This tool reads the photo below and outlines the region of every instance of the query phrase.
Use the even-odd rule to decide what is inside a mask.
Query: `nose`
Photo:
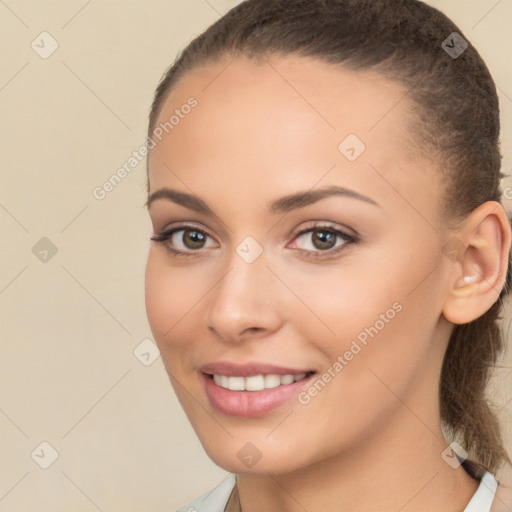
[[[229,269],[207,296],[206,323],[209,330],[214,332],[221,340],[228,342],[239,342],[248,337],[263,337],[279,330],[283,322],[283,315],[285,310],[279,302],[280,298],[278,283],[272,272],[267,268],[265,259],[262,254],[255,262],[247,263],[236,254],[230,260]]]

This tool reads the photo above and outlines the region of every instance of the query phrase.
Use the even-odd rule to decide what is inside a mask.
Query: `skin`
[[[148,206],[155,236],[172,223],[188,222],[208,233],[207,243],[191,257],[174,257],[163,243],[151,242],[146,269],[146,303],[149,322],[176,394],[210,459],[227,470],[236,473],[243,512],[266,510],[434,511],[460,511],[466,506],[478,485],[462,468],[452,469],[439,455],[448,447],[441,432],[438,405],[438,385],[442,360],[453,324],[467,322],[483,314],[495,302],[504,282],[511,233],[503,207],[494,202],[485,203],[450,231],[441,213],[442,188],[436,163],[418,154],[410,138],[414,109],[400,85],[368,72],[354,72],[306,58],[273,56],[267,62],[236,58],[209,63],[186,74],[164,102],[157,124],[164,121],[193,95],[199,105],[151,150],[149,161],[150,195],[166,186],[201,198],[216,215],[200,214],[166,199],[157,199]],[[225,415],[214,408],[206,397],[199,369],[204,364],[219,360],[240,363],[255,361],[325,372],[350,346],[352,341],[397,301],[403,308],[307,405],[293,399],[262,417],[246,418]],[[333,185],[348,188],[373,199],[379,206],[350,197],[329,197],[284,215],[270,212],[267,203],[296,192]],[[313,244],[313,232],[297,237],[293,234],[317,224],[330,226],[357,237],[336,254],[316,258],[303,251],[323,251]],[[349,133],[356,133],[367,149],[352,163],[337,148]],[[263,253],[250,265],[237,254],[236,247],[249,235],[261,245]],[[457,261],[444,254],[442,247],[455,235],[469,249]],[[248,441],[263,455],[250,469],[236,455]],[[186,252],[181,232],[166,244]],[[477,276],[468,284],[463,276]]]

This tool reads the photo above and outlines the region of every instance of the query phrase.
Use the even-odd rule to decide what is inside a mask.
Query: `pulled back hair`
[[[442,13],[418,0],[246,0],[230,11],[189,44],[165,73],[156,91],[150,114],[149,135],[153,132],[162,106],[171,90],[186,73],[198,66],[223,57],[264,58],[271,55],[293,55],[313,58],[348,69],[373,71],[402,85],[415,105],[414,138],[421,151],[435,162],[444,179],[443,206],[445,217],[455,225],[485,201],[501,201],[500,179],[504,176],[501,171],[499,104],[495,85],[489,71],[478,52],[469,42],[466,50],[455,59],[441,46],[447,38],[452,47],[454,31],[466,39],[458,27]],[[505,295],[510,288],[510,264],[506,284],[493,306],[483,315],[470,323],[454,326],[443,363],[439,388],[440,414],[446,437],[459,442],[470,455],[463,465],[474,478],[480,478],[485,470],[495,473],[509,458],[503,444],[498,420],[486,396],[487,384],[505,343],[499,322]]]

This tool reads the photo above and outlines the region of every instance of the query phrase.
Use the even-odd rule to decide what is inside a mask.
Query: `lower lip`
[[[206,393],[211,404],[222,413],[232,416],[252,417],[266,414],[282,405],[293,398],[297,396],[303,386],[310,381],[314,374],[312,374],[297,382],[259,391],[233,391],[222,387],[216,384],[212,378],[205,374],[201,374],[205,384]]]

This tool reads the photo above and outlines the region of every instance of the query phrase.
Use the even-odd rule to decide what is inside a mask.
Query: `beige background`
[[[174,396],[159,357],[147,367],[132,352],[151,333],[146,319],[143,292],[144,267],[150,230],[145,208],[145,162],[140,162],[126,178],[101,201],[93,198],[93,188],[100,186],[144,143],[147,115],[153,91],[160,76],[182,46],[236,2],[225,0],[152,0],[148,1],[80,0],[0,0],[0,44],[3,54],[0,72],[1,165],[0,220],[2,251],[0,270],[1,343],[0,380],[0,512],[20,511],[170,511],[219,482],[226,474],[205,456]],[[484,55],[499,88],[503,115],[504,171],[512,170],[512,117],[511,0],[452,0],[429,2],[449,14]],[[493,386],[508,442],[512,446],[511,355]],[[52,42],[42,32],[46,31],[58,42],[58,49],[45,60],[31,48],[32,40],[40,52],[48,51]],[[32,247],[45,236],[57,247],[57,254],[44,253],[46,241],[33,254]],[[59,456],[47,470],[37,465],[50,462],[51,450],[40,442],[49,442]],[[505,330],[510,328],[510,312],[505,321]]]

